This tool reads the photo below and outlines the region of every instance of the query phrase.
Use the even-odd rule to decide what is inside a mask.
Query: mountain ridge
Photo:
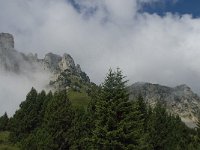
[[[190,87],[185,84],[183,84],[173,87],[163,86],[158,84],[146,83],[142,83],[136,82],[129,87],[130,97],[131,100],[136,98],[141,94],[146,102],[153,107],[154,107],[157,102],[161,102],[164,106],[165,105],[168,111],[169,112],[176,115],[179,115],[181,118],[188,126],[195,127],[196,122],[200,113],[200,98],[197,94],[192,91]]]

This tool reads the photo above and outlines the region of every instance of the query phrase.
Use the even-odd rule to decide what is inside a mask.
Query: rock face
[[[14,47],[14,39],[12,35],[8,33],[0,33],[0,47],[2,48],[4,48],[11,49],[9,48],[13,49]]]
[[[58,55],[51,53],[47,53],[49,54],[46,54],[44,59],[39,60],[39,62],[46,71],[47,69],[50,73],[51,71],[51,78],[50,85],[54,87],[54,89],[68,89],[71,85],[72,87],[71,80],[73,80],[75,78],[78,80],[89,83],[90,81],[89,77],[83,72],[81,70],[80,65],[76,64],[78,65],[76,66],[74,61],[72,57],[68,54],[65,53],[62,57]]]
[[[186,85],[180,85],[173,88],[156,84],[146,83],[141,83],[137,82],[139,83],[135,83],[129,87],[130,94],[130,98],[131,100],[136,98],[141,93],[143,97],[146,102],[152,106],[156,106],[154,105],[159,101],[166,106],[166,107],[169,112],[180,116],[181,118],[188,126],[193,127],[195,126],[195,122],[197,121],[197,118],[200,113],[200,97],[191,90],[191,88]]]
[[[0,33],[0,68],[5,70],[8,71],[12,71],[16,73],[20,72],[21,68],[20,67],[21,63],[23,60],[23,59],[22,55],[15,50],[14,49],[14,39],[12,35],[7,33]]]
[[[63,59],[59,62],[59,66],[62,71],[64,71],[68,69],[68,70],[73,69],[71,70],[75,69],[75,65],[74,61],[70,55],[65,53],[62,58]]]
[[[45,59],[38,59],[37,54],[33,54],[31,53],[27,55],[23,53],[20,53],[14,49],[14,39],[12,35],[8,33],[0,33],[0,66],[1,70],[9,71],[15,73],[23,74],[28,72],[39,71],[44,71],[49,72],[50,77],[51,79],[49,85],[53,88],[57,90],[63,89],[67,89],[71,86],[75,86],[70,83],[72,79],[83,82],[90,82],[90,80],[86,73],[82,72],[81,69],[80,65],[75,65],[75,63],[73,59],[70,55],[65,53],[63,56],[61,56],[51,53],[46,54],[44,58]]]
[[[49,54],[46,54],[43,60],[41,60],[43,63],[44,69],[48,69],[52,72],[54,72],[58,70],[59,68],[58,63],[59,65],[59,63],[62,59],[62,57],[58,55],[51,53],[47,53]]]

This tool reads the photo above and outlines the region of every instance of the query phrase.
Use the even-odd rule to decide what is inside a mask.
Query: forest
[[[1,133],[9,132],[8,141],[9,144],[15,146],[19,149],[26,150],[110,150],[196,150],[200,149],[200,122],[198,122],[196,128],[190,128],[185,125],[178,116],[168,113],[164,105],[159,100],[153,108],[143,100],[142,94],[138,98],[133,100],[129,100],[129,95],[127,89],[127,82],[121,70],[117,69],[114,71],[110,69],[105,78],[105,81],[99,86],[93,85],[90,95],[91,99],[87,107],[75,107],[69,99],[66,91],[48,92],[43,91],[39,92],[32,88],[30,92],[26,95],[26,100],[21,103],[19,108],[12,117],[9,118],[6,113],[0,117],[0,129]],[[0,138],[0,144],[2,142]]]

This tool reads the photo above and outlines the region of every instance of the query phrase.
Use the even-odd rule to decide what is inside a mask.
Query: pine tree
[[[167,113],[164,107],[158,102],[156,106],[153,111],[153,115],[151,119],[152,119],[152,125],[150,133],[152,145],[153,145],[153,149],[157,150],[162,149],[164,149],[164,147],[166,144],[167,140],[166,138],[168,130],[167,129]]]
[[[92,140],[94,141],[93,149],[136,149],[142,146],[142,140],[141,136],[143,136],[140,131],[143,131],[143,120],[141,120],[141,112],[135,107],[139,107],[129,101],[129,97],[126,86],[126,81],[124,81],[124,77],[119,69],[115,72],[110,70],[102,86],[101,95],[100,93],[99,99],[96,104],[96,114],[95,114],[97,118],[95,122],[95,127]]]
[[[0,117],[0,131],[5,131],[9,129],[8,124],[9,126],[8,122],[9,124],[9,119],[6,112],[5,112],[3,116]]]
[[[91,119],[87,112],[83,109],[77,108],[79,109],[75,109],[75,114],[74,118],[72,122],[72,126],[69,130],[68,135],[70,137],[69,140],[69,145],[70,145],[69,149],[74,149],[87,150],[88,146],[89,148],[90,142],[89,143],[88,139],[91,135],[92,130],[93,128],[93,124],[90,123],[93,121],[89,119]]]
[[[143,125],[145,132],[147,132],[147,123],[148,119],[147,110],[147,106],[142,96],[142,94],[139,94],[138,99],[137,97],[136,103],[138,103],[138,110],[140,111],[141,115],[141,120],[144,120]]]
[[[16,112],[11,120],[11,140],[14,142],[18,142],[27,137],[37,126],[37,120],[38,118],[36,110],[35,112],[35,107],[37,96],[38,95],[36,90],[33,87],[29,93],[28,93],[25,101],[20,104],[20,109],[17,111]]]
[[[49,135],[50,139],[50,141],[44,141],[48,143],[48,147],[51,147],[51,149],[58,149],[62,150],[70,148],[69,147],[69,139],[70,137],[68,135],[69,130],[71,127],[72,121],[74,117],[74,113],[72,108],[71,103],[67,97],[67,95],[65,91],[61,91],[55,93],[52,100],[51,100],[47,106],[45,113],[44,119],[43,126],[41,130],[42,131]],[[43,144],[41,143],[41,145],[45,145]]]
[[[198,120],[196,126],[197,124],[197,135],[199,139],[199,143],[200,141],[200,117],[198,117]]]
[[[200,116],[198,116],[198,119],[196,125],[197,125],[196,132],[196,136],[194,137],[193,138],[195,142],[195,143],[191,146],[196,145],[196,147],[200,149]]]
[[[147,106],[141,94],[140,93],[137,99],[133,104],[134,104],[134,109],[131,111],[134,112],[138,115],[133,116],[132,121],[135,120],[137,128],[133,128],[132,130],[137,130],[139,131],[138,142],[139,144],[137,145],[141,145],[136,149],[146,149],[150,150],[152,149],[152,145],[149,142],[149,138],[150,138],[148,130],[148,112],[149,110],[149,113],[151,113],[151,109],[148,110],[147,107]]]

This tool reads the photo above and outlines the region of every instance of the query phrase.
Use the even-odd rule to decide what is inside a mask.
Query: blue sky
[[[139,12],[146,12],[152,14],[156,13],[157,14],[161,16],[165,16],[165,14],[169,12],[173,14],[183,15],[188,14],[192,16],[194,18],[199,18],[200,16],[200,0],[149,0],[152,2],[143,3],[142,7],[139,10]],[[81,8],[82,9],[84,9],[84,6],[79,4],[80,0],[66,0],[80,13]],[[95,12],[96,9],[94,8],[89,8],[91,9],[87,10],[87,13],[91,13]]]
[[[164,13],[170,12],[174,14],[178,14],[177,13],[181,15],[187,14],[191,14],[194,18],[200,17],[200,0],[178,0],[175,2],[172,1],[174,0],[164,0],[166,2],[163,2],[163,0],[160,0],[161,1],[154,2],[150,4],[146,3],[143,7],[141,11],[147,12],[153,14],[151,13],[156,13],[162,16],[166,14]]]

